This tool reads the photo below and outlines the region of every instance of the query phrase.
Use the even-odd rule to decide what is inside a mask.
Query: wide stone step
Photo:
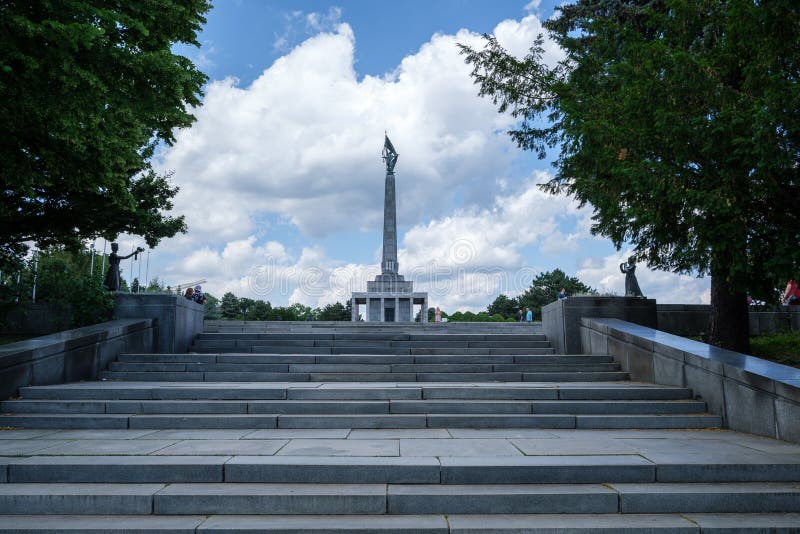
[[[585,363],[569,364],[565,363],[543,364],[516,364],[512,363],[500,364],[483,363],[417,364],[400,363],[396,364],[333,363],[291,364],[256,363],[149,363],[111,362],[109,370],[115,372],[246,372],[273,373],[437,373],[482,373],[505,372],[575,372],[618,371],[621,366],[617,363]]]
[[[383,365],[404,364],[465,364],[531,364],[535,365],[566,364],[574,365],[587,364],[612,363],[614,358],[609,355],[487,355],[354,355],[350,354],[322,355],[271,354],[233,353],[229,354],[122,354],[117,358],[120,363],[159,363],[254,364],[369,364]]]
[[[603,381],[623,381],[629,378],[628,373],[619,371],[589,371],[577,370],[564,372],[552,371],[528,372],[502,372],[468,373],[449,372],[435,373],[373,372],[334,372],[282,373],[237,371],[202,372],[182,371],[165,372],[153,371],[101,371],[100,380],[135,381],[153,381],[236,382],[288,382],[461,382],[580,382]]]
[[[235,483],[117,484],[52,484],[0,483],[0,514],[129,515],[228,515],[251,514],[255,511],[271,515],[306,515],[329,514],[341,515],[504,514],[575,514],[732,513],[800,513],[800,488],[794,483],[743,483],[693,484],[659,483],[452,485],[432,484],[301,484]]]
[[[500,347],[492,348],[466,348],[452,347],[442,348],[422,347],[418,348],[356,345],[349,346],[315,347],[272,345],[254,345],[249,348],[251,353],[268,354],[368,354],[424,355],[525,355],[554,354],[554,349],[547,347],[507,348]],[[246,351],[249,347],[211,347],[194,345],[191,350],[198,353],[217,353]]]
[[[196,342],[221,341],[244,341],[267,340],[274,342],[299,341],[372,341],[380,342],[389,341],[443,342],[547,342],[546,336],[541,334],[489,333],[462,333],[458,334],[438,333],[417,334],[413,333],[394,333],[390,331],[384,332],[338,332],[276,333],[201,333],[196,338]]]
[[[774,456],[754,464],[722,460],[711,465],[674,458],[659,464],[634,454],[610,455],[495,456],[489,457],[466,456],[432,457],[396,456],[370,457],[348,456],[205,456],[201,455],[99,456],[40,456],[0,459],[0,466],[7,478],[0,481],[15,483],[176,483],[189,482],[344,483],[451,484],[508,484],[658,482],[682,483],[797,482],[800,478],[800,464],[793,460]]]
[[[456,413],[436,414],[309,414],[166,414],[70,414],[27,413],[0,415],[0,426],[20,428],[155,429],[209,429],[320,428],[357,428],[361,429],[400,428],[497,428],[628,429],[714,428],[721,426],[721,417],[708,414],[618,415],[526,414],[477,413],[473,414]]]
[[[794,533],[800,520],[800,514],[733,514],[551,514],[435,515],[280,515],[140,516],[50,515],[4,515],[0,530],[0,534],[20,533],[53,534],[64,532],[100,532],[114,534],[121,533],[220,534],[241,533],[320,534],[324,533],[361,534],[389,533],[402,534],[468,534],[573,533],[610,534],[642,532],[656,532],[660,534],[699,534],[703,532],[745,532]]]
[[[341,400],[332,401],[304,400],[257,400],[253,401],[205,400],[20,400],[4,401],[0,406],[3,412],[20,414],[27,413],[166,414],[176,413],[189,414],[355,414],[398,413],[432,414],[483,413],[507,414],[511,413],[576,414],[693,414],[705,412],[705,403],[696,401],[575,401],[471,400],[381,400],[363,401]]]
[[[610,385],[602,383],[590,386],[572,385],[568,382],[526,386],[497,384],[443,386],[434,384],[404,385],[398,388],[393,384],[352,387],[346,384],[327,385],[323,387],[314,383],[294,385],[288,388],[286,384],[218,383],[182,384],[134,382],[96,382],[66,385],[32,386],[21,388],[21,399],[106,400],[232,400],[240,401],[257,400],[406,400],[423,399],[522,400],[682,400],[691,399],[691,389],[663,386]]]

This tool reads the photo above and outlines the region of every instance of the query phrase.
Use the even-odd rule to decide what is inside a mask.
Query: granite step
[[[102,380],[159,382],[157,381],[176,382],[180,381],[187,382],[313,382],[466,382],[470,383],[503,382],[595,382],[626,381],[629,377],[628,373],[619,371],[591,371],[585,372],[576,370],[564,372],[553,371],[531,372],[499,372],[473,373],[444,372],[438,373],[378,372],[325,372],[291,373],[232,371],[207,372],[185,371],[162,372],[156,371],[102,371],[98,377]]]
[[[360,355],[341,354],[333,355],[255,354],[247,353],[213,354],[145,354],[131,353],[118,356],[118,362],[127,363],[205,363],[209,364],[220,363],[273,364],[332,364],[336,363],[347,364],[376,364],[380,365],[403,364],[539,364],[545,365],[556,364],[586,364],[613,363],[613,357],[609,355],[450,355]]]
[[[663,386],[620,386],[601,383],[591,386],[572,385],[568,383],[558,383],[524,386],[499,384],[476,387],[455,384],[451,386],[421,383],[403,386],[372,384],[368,387],[351,387],[346,384],[322,387],[318,384],[310,383],[304,388],[302,383],[290,387],[285,384],[215,383],[176,385],[168,383],[154,383],[95,382],[66,385],[21,387],[20,396],[23,400],[50,400],[54,399],[69,400],[235,400],[239,401],[258,400],[375,400],[454,399],[477,400],[619,400],[691,400],[691,390],[686,388]]]
[[[708,483],[797,482],[800,478],[800,463],[793,459],[773,456],[754,464],[740,461],[718,461],[712,465],[676,458],[660,462],[648,460],[639,455],[627,453],[612,455],[552,455],[530,456],[447,456],[443,457],[423,456],[340,456],[238,455],[133,455],[125,456],[93,455],[73,456],[65,455],[0,458],[1,482],[20,483],[173,483],[197,482],[322,483],[328,484],[377,483],[462,485],[466,484],[633,483]]]
[[[548,341],[546,336],[542,334],[494,333],[489,331],[481,333],[460,333],[456,334],[444,333],[400,333],[389,331],[356,332],[330,331],[329,332],[263,333],[215,333],[203,332],[196,336],[196,342],[216,341],[237,341],[268,340],[277,342],[299,340],[304,341],[311,340],[315,341],[324,340],[351,341],[405,341],[428,342],[450,341],[457,342],[544,342]]]
[[[0,426],[16,428],[135,429],[232,429],[296,428],[315,429],[340,428],[374,429],[387,428],[503,428],[624,429],[717,428],[721,426],[721,417],[709,414],[576,415],[570,414],[504,414],[500,413],[390,414],[188,414],[177,413],[161,414],[138,414],[30,413],[12,414],[0,414]]]
[[[434,484],[315,484],[225,483],[125,484],[108,484],[0,483],[0,514],[65,515],[237,515],[258,512],[271,515],[309,515],[326,514],[345,515],[546,514],[617,514],[720,513],[800,513],[800,488],[794,483],[740,483],[694,484],[658,483],[450,485]]]
[[[412,363],[294,363],[286,364],[264,363],[187,363],[111,362],[109,370],[115,372],[216,372],[309,373],[336,373],[340,372],[351,373],[479,373],[506,372],[574,372],[619,371],[620,366],[617,362],[601,363],[555,363],[551,364],[479,363],[416,364]]]
[[[511,413],[526,414],[536,413],[545,414],[691,414],[705,413],[705,403],[697,401],[583,401],[471,400],[438,400],[434,399],[418,400],[376,400],[364,401],[342,400],[252,400],[248,401],[216,400],[33,400],[21,399],[1,402],[0,408],[3,412],[18,414],[28,413],[156,414],[373,414],[379,413],[450,414],[507,414]]]
[[[91,515],[6,515],[0,525],[0,534],[18,534],[22,532],[36,534],[56,534],[64,532],[87,532],[115,534],[229,534],[233,533],[318,534],[340,533],[345,534],[513,534],[530,533],[559,534],[578,533],[605,534],[634,533],[683,534],[751,532],[768,532],[772,534],[795,534],[800,520],[800,514],[733,514],[553,514],[435,515],[316,515],[312,516],[292,515],[129,516]]]

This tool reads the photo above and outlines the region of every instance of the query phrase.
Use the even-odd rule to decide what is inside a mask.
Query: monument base
[[[414,322],[414,305],[421,305],[420,321],[424,323],[428,322],[428,297],[426,292],[386,291],[368,291],[366,292],[353,292],[352,297],[352,321],[359,321],[359,305],[365,305],[365,312],[362,320],[369,322]],[[412,282],[404,282],[410,284]]]
[[[555,301],[542,307],[542,321],[543,331],[552,345],[556,354],[581,354],[582,350],[580,332],[581,318],[614,318],[653,328],[657,328],[656,300],[634,297],[600,296],[577,296]]]

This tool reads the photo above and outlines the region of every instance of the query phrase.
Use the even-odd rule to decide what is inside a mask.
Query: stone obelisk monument
[[[386,135],[382,155],[386,166],[384,208],[383,243],[381,274],[373,281],[367,282],[367,292],[352,293],[352,321],[359,320],[359,305],[366,305],[364,320],[374,322],[414,322],[414,305],[421,305],[420,320],[427,323],[427,292],[413,292],[413,282],[404,280],[398,271],[396,209],[396,190],[394,170],[399,155]]]

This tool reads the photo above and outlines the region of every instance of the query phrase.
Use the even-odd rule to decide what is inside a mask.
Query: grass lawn
[[[751,337],[751,349],[750,353],[755,356],[777,362],[783,364],[800,368],[800,332],[795,331],[755,337]]]

